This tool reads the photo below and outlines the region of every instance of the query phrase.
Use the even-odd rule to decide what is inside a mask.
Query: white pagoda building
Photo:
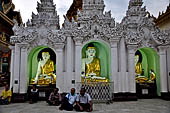
[[[63,25],[60,29],[59,21],[59,17],[57,14],[56,7],[53,2],[53,0],[40,0],[42,1],[37,3],[37,8],[38,14],[32,14],[32,19],[27,21],[26,25],[18,26],[16,22],[13,28],[14,34],[9,41],[14,45],[10,47],[12,51],[11,58],[11,80],[10,84],[14,94],[22,96],[26,95],[31,84],[36,75],[41,53],[45,49],[49,51],[50,55],[50,59],[54,61],[54,73],[56,77],[55,87],[59,88],[61,92],[69,92],[72,87],[77,87],[77,85],[86,84],[82,82],[82,69],[83,59],[87,57],[86,50],[91,43],[95,48],[96,52],[95,57],[100,60],[100,75],[94,74],[85,75],[86,78],[93,81],[93,78],[99,83],[103,81],[110,83],[114,86],[109,89],[113,95],[114,93],[114,99],[121,100],[128,99],[136,99],[141,95],[155,95],[163,98],[168,96],[170,89],[170,68],[170,60],[167,51],[170,46],[170,31],[162,31],[156,27],[152,17],[151,17],[149,13],[143,5],[143,0],[130,0],[127,12],[121,23],[116,23],[110,11],[104,13],[105,3],[104,5],[104,0],[82,0],[82,9],[77,11],[77,20],[73,19],[70,21],[65,15],[65,20]],[[139,56],[139,63],[141,64],[142,72],[138,75],[136,71],[137,66],[135,60],[136,56]],[[154,74],[153,80],[149,70],[152,70]],[[43,83],[36,86],[44,87]],[[138,77],[139,81],[135,78]],[[155,88],[155,90],[151,89]]]

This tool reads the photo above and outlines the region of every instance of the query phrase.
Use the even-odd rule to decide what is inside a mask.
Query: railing
[[[113,93],[113,87],[114,89],[113,84],[113,82],[93,82],[89,83],[77,83],[76,85],[77,91],[81,91],[80,90],[82,87],[86,89],[86,91],[91,97],[93,101],[98,102],[111,102],[113,99],[114,98]]]

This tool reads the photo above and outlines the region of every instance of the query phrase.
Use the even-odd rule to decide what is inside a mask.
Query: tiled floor
[[[114,102],[111,104],[94,104],[94,109],[93,113],[170,113],[170,101],[167,101],[159,99],[141,99],[137,101],[119,102]],[[12,103],[9,105],[0,105],[0,113],[73,113],[77,111],[61,111],[55,106],[48,106],[46,102],[45,101],[41,101],[35,104],[29,104],[28,102],[24,103]]]

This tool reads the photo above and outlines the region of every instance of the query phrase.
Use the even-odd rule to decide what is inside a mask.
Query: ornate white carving
[[[43,26],[41,25],[47,26],[54,29],[58,29],[60,28],[59,23],[59,16],[58,16],[56,11],[56,7],[53,2],[53,0],[48,0],[50,1],[45,0],[41,0],[41,3],[37,2],[37,9],[38,13],[36,16],[33,12],[32,15],[32,19],[30,22],[28,19],[27,26],[29,27],[34,26],[38,27]]]
[[[143,1],[141,0],[130,0],[128,10],[125,17],[124,18],[119,26],[123,28],[122,33],[123,31],[126,35],[125,40],[126,38],[126,44],[129,45],[137,44],[140,47],[155,47],[159,45],[165,45],[170,44],[170,37],[169,32],[165,31],[161,31],[156,27],[154,22],[153,21],[152,17],[150,16],[149,12],[147,12],[145,7],[142,8]]]
[[[66,38],[64,35],[64,32],[62,30],[58,31],[55,31],[49,30],[47,35],[48,39],[55,43],[64,43]]]
[[[115,42],[119,42],[120,38],[125,38],[126,44],[129,45],[138,45],[138,47],[150,47],[154,48],[160,45],[166,45],[170,44],[170,31],[160,31],[155,25],[152,18],[150,16],[149,12],[147,12],[145,7],[142,7],[143,1],[141,0],[130,0],[128,9],[126,15],[123,19],[121,23],[115,25],[115,20],[111,16],[111,11],[103,13],[105,5],[103,0],[84,0],[83,3],[82,11],[78,10],[77,14],[77,23],[74,19],[70,22],[65,15],[65,20],[62,29],[59,29],[59,19],[56,11],[55,5],[53,5],[53,0],[41,0],[41,3],[38,3],[37,9],[38,11],[38,15],[32,14],[32,19],[27,21],[27,28],[23,25],[19,26],[16,22],[13,28],[14,34],[11,38],[10,42],[14,44],[17,43],[27,43],[31,46],[28,47],[34,47],[42,45],[53,47],[56,45],[64,45],[67,37],[72,37],[75,42],[80,43],[85,43],[91,40],[103,40],[111,45]]]
[[[41,3],[38,3],[37,9],[38,13],[36,16],[33,12],[32,15],[32,19],[27,21],[27,27],[23,26],[25,25],[18,26],[18,25],[16,22],[13,28],[14,33],[14,37],[13,35],[10,40],[12,44],[19,43],[25,43],[29,45],[28,48],[29,49],[33,48],[37,46],[48,46],[52,48],[56,48],[56,45],[64,45],[65,41],[65,39],[64,30],[59,30],[59,16],[58,16],[56,11],[55,10],[56,8],[54,4],[53,5],[53,0],[48,0],[50,1],[45,0],[41,0]]]
[[[155,41],[160,45],[166,45],[170,44],[170,31],[169,30],[159,31],[161,30],[157,28],[152,34]]]
[[[104,2],[103,0],[93,0],[95,1],[88,0],[84,0],[83,3],[83,10],[81,11],[78,10],[77,15],[78,13],[77,22],[69,22],[67,18],[65,18],[64,29],[70,28],[68,26],[70,25],[72,32],[72,34],[74,41],[78,41],[82,43],[86,42],[90,40],[103,40],[109,43],[110,45],[110,39],[112,38],[116,38],[118,39],[120,37],[116,37],[115,28],[115,21],[111,16],[111,11],[105,12],[105,14],[103,14],[104,8],[105,7]],[[73,28],[73,23],[75,24]]]

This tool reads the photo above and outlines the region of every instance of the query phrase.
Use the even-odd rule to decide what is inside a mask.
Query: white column
[[[57,55],[56,62],[56,87],[58,87],[60,92],[63,92],[65,88],[64,82],[63,67],[63,57],[64,59],[63,53],[63,49],[64,45],[59,45],[56,50],[56,55],[57,53],[56,57]]]
[[[72,65],[73,67],[72,58],[72,42],[70,41],[72,41],[71,37],[67,37],[67,47],[66,45],[67,49],[67,65],[66,66],[67,70],[66,68],[67,72],[72,72]]]
[[[157,47],[159,48],[160,64],[160,78],[161,92],[163,93],[168,92],[168,80],[167,67],[167,63],[166,54],[167,46],[161,46]]]
[[[81,37],[74,37],[75,45],[75,81],[76,83],[80,83],[81,81],[81,50],[82,42],[83,38]]]
[[[167,51],[167,58],[168,68],[167,73],[168,71],[168,83],[169,93],[170,91],[170,46]]]
[[[76,44],[75,51],[75,82],[81,82],[81,48],[82,44],[81,41],[82,41],[81,38],[77,38],[81,40],[77,40],[76,39],[75,46]]]
[[[14,82],[14,70],[15,66],[14,68],[15,64],[14,66],[15,56],[15,47],[14,46],[10,46],[11,52],[11,57],[10,70],[10,90],[13,86]]]
[[[20,49],[18,45],[19,44],[15,44],[15,57],[14,66],[15,64],[14,69],[14,74],[13,78],[14,76],[13,80],[14,78],[13,92],[14,93],[19,93],[19,88],[20,80],[19,82],[20,78],[19,79],[20,75],[20,57],[21,59]]]
[[[127,58],[126,60],[127,56],[126,58],[127,55],[126,55],[125,40],[123,37],[120,42],[120,70],[121,74],[120,72],[119,77],[120,82],[119,80],[120,87],[121,86],[119,90],[122,92],[126,92],[126,78],[127,64]]]
[[[21,64],[20,69],[20,92],[21,94],[24,93],[22,94],[27,93],[27,44],[21,44],[19,45],[21,48],[21,61],[20,66]]]
[[[111,64],[112,78],[111,76],[113,83],[114,81],[114,90],[113,88],[114,92],[114,93],[118,93],[119,92],[119,88],[117,87],[119,87],[118,82],[119,84],[118,77],[118,49],[117,51],[118,47],[117,49],[118,45],[117,47],[118,43],[117,45],[118,41],[114,41],[112,42],[111,43]]]
[[[123,37],[120,42],[120,55],[121,53],[120,58],[120,71],[122,72],[126,72],[127,67],[126,62],[126,54],[125,41]]]
[[[65,83],[68,87],[67,86],[66,91],[69,92],[72,87],[74,87],[73,83],[72,85],[73,76],[73,72],[72,74],[73,68],[73,60],[72,45],[72,40],[70,36],[68,37],[67,38],[67,46],[66,44],[67,51],[66,62],[67,60],[66,65],[66,73],[65,77],[66,75]]]
[[[130,84],[126,84],[129,86],[129,92],[132,93],[136,93],[136,88],[135,73],[135,50],[137,46],[135,45],[130,45],[126,46],[128,47],[128,69],[129,75],[128,73],[129,77],[128,75],[129,80],[128,83]]]

